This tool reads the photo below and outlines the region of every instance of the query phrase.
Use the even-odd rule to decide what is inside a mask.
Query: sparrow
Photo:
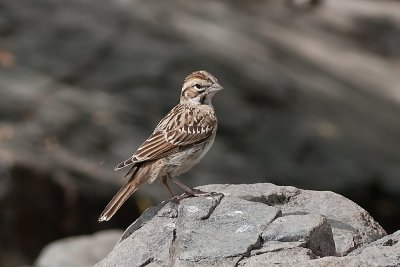
[[[184,80],[180,95],[180,101],[158,124],[148,139],[144,141],[132,156],[115,167],[115,171],[131,166],[125,177],[130,177],[124,186],[118,191],[102,212],[98,220],[100,222],[109,220],[123,204],[142,184],[154,182],[157,178],[161,178],[161,182],[170,195],[175,197],[168,183],[169,179],[183,189],[188,196],[197,196],[203,193],[190,188],[178,180],[178,176],[188,171],[202,159],[212,146],[215,138],[218,124],[214,109],[211,101],[214,95],[223,88],[215,77],[205,70],[190,73]]]

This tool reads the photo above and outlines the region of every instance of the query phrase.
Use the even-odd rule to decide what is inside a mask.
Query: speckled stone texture
[[[363,209],[351,201],[333,192],[304,190],[264,183],[260,184],[226,185],[210,185],[199,187],[202,191],[214,192],[209,196],[188,198],[173,202],[165,202],[144,212],[142,216],[128,228],[115,247],[96,267],[115,266],[125,267],[132,266],[256,266],[260,264],[272,264],[304,266],[340,266],[344,264],[352,266],[365,265],[393,265],[400,264],[398,244],[399,236],[398,232],[388,237],[378,223]]]

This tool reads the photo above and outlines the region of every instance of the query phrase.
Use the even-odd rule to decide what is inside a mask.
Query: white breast
[[[198,146],[194,146],[190,148],[172,155],[166,158],[167,172],[176,177],[183,173],[187,172],[189,170],[201,160],[209,150],[213,144],[215,137],[215,131],[207,143]]]

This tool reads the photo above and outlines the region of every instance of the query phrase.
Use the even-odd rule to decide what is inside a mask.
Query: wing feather
[[[156,129],[152,134],[138,149],[133,156],[117,165],[115,170],[121,169],[127,166],[141,162],[158,159],[172,154],[178,152],[181,147],[184,146],[201,143],[213,133],[216,126],[216,119],[213,112],[194,112],[192,109],[184,108],[178,106],[165,116],[163,120],[159,124]],[[177,120],[179,118],[186,118],[188,119],[182,122]]]

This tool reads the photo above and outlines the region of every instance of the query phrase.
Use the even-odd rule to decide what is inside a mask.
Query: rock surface
[[[209,185],[198,188],[204,191],[213,192],[211,196],[188,198],[178,201],[164,202],[145,211],[143,215],[126,230],[118,243],[108,256],[94,266],[96,267],[115,266],[208,266],[212,265],[225,266],[255,266],[259,264],[274,264],[303,266],[340,266],[344,264],[354,266],[369,264],[375,265],[400,264],[400,251],[398,247],[399,232],[387,237],[385,232],[366,211],[349,200],[335,193],[303,190],[292,187],[278,186],[271,184]]]
[[[112,249],[122,232],[118,230],[108,230],[106,231],[100,231],[93,235],[73,237],[58,240],[46,246],[39,256],[34,265],[36,267],[84,267],[93,266],[98,261],[106,255],[108,251]]]

